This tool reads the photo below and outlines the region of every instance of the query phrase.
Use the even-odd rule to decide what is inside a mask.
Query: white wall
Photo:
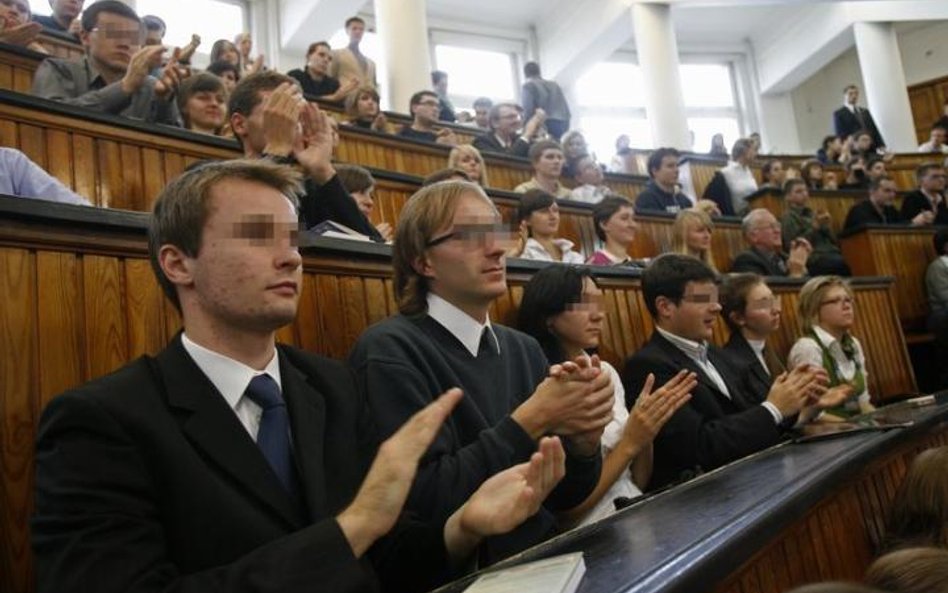
[[[939,21],[899,36],[899,43],[907,84],[912,85],[948,75],[948,21]]]

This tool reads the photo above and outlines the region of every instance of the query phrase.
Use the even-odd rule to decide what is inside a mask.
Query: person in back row
[[[305,95],[341,105],[345,98],[358,87],[358,82],[355,78],[342,81],[329,75],[330,65],[333,57],[330,45],[324,41],[317,41],[308,47],[306,57],[306,63],[303,69],[293,69],[286,74],[298,81]]]
[[[638,229],[638,225],[635,220],[634,210],[631,202],[623,196],[609,195],[593,207],[593,218],[594,230],[598,238],[602,243],[602,248],[598,250],[587,259],[586,263],[590,265],[622,265],[632,267],[641,267],[642,263],[636,260],[632,260],[628,252],[633,243]]]
[[[555,81],[547,80],[542,78],[539,65],[535,62],[526,62],[523,70],[525,81],[522,86],[521,103],[524,110],[524,118],[529,121],[539,110],[545,114],[544,121],[547,132],[552,139],[558,141],[565,132],[569,129],[571,116],[569,107],[562,89]]]
[[[604,176],[602,167],[593,156],[584,154],[575,159],[573,169],[572,177],[576,185],[570,192],[569,199],[594,204],[599,202],[611,191],[609,187],[603,184]]]
[[[564,156],[561,146],[557,142],[550,140],[543,140],[537,142],[530,147],[528,155],[534,171],[533,177],[528,181],[522,183],[514,188],[514,192],[523,193],[532,190],[541,190],[551,194],[560,199],[569,199],[571,195],[570,189],[561,184],[560,180],[564,163]]]
[[[851,207],[847,215],[844,226],[844,230],[854,229],[869,224],[897,225],[908,224],[915,226],[921,226],[931,224],[934,219],[934,212],[927,210],[922,210],[911,219],[905,220],[894,206],[897,190],[895,182],[887,176],[882,176],[869,182],[869,197],[859,202]]]
[[[369,86],[377,89],[376,66],[373,60],[365,56],[359,48],[366,28],[365,22],[361,17],[354,16],[345,20],[345,29],[349,39],[348,45],[344,48],[333,50],[333,58],[330,66],[329,75],[341,81],[352,79],[357,80],[359,87]]]
[[[911,220],[924,210],[934,213],[933,224],[940,225],[948,225],[948,206],[945,193],[946,185],[946,170],[940,163],[924,163],[917,168],[915,176],[918,188],[914,191],[904,196],[900,210],[900,215],[903,220]]]
[[[384,113],[380,111],[379,102],[380,98],[378,92],[374,87],[364,86],[351,93],[345,100],[345,112],[349,118],[345,124],[382,133],[388,133],[387,119]]]
[[[545,114],[542,109],[538,109],[523,127],[523,134],[518,134],[522,123],[520,107],[513,103],[498,103],[491,107],[489,113],[489,121],[490,131],[474,139],[472,144],[482,152],[495,152],[524,157],[528,155],[531,143],[535,141],[541,132]]]
[[[584,263],[582,254],[573,250],[574,244],[567,239],[558,237],[560,222],[559,207],[554,196],[541,190],[533,189],[524,194],[518,206],[518,219],[520,227],[520,240],[518,246],[508,251],[509,256],[525,259],[573,264]]]
[[[803,179],[791,179],[784,182],[783,193],[786,209],[781,219],[781,231],[784,249],[789,252],[793,249],[794,240],[803,238],[810,244],[812,250],[806,261],[806,270],[813,275],[833,274],[844,276],[851,276],[851,271],[843,256],[832,228],[830,214],[826,211],[815,212],[807,206],[810,194]]]
[[[457,169],[464,171],[470,181],[474,182],[483,187],[489,187],[489,182],[486,165],[480,151],[472,145],[468,144],[460,144],[453,147],[450,151],[447,166],[448,168]]]
[[[32,17],[34,21],[42,25],[44,29],[57,33],[72,36],[71,30],[73,23],[82,11],[85,0],[49,0],[51,11],[50,16],[42,15],[35,15]]]
[[[410,99],[410,107],[409,112],[413,118],[413,123],[404,125],[396,134],[401,137],[429,142],[435,142],[440,144],[457,145],[457,136],[448,128],[436,128],[434,124],[438,122],[438,115],[440,107],[438,95],[431,91],[420,91],[413,94]]]
[[[178,107],[185,128],[197,132],[210,135],[220,135],[227,119],[226,107],[227,101],[227,92],[222,80],[215,75],[204,72],[190,77],[182,83],[177,99]]]
[[[636,197],[635,206],[636,212],[667,212],[674,213],[693,206],[692,201],[679,190],[679,160],[680,154],[675,148],[659,148],[650,155],[648,161],[648,173],[651,178],[645,188]]]
[[[780,276],[796,278],[807,275],[807,262],[813,248],[806,238],[799,237],[791,240],[789,251],[785,253],[781,225],[770,211],[762,208],[758,208],[749,212],[742,220],[742,228],[745,240],[751,248],[736,255],[730,272],[737,273],[756,273],[762,276]]]
[[[457,386],[466,394],[422,459],[406,508],[428,521],[440,521],[455,511],[492,473],[529,459],[541,435],[560,434],[566,451],[566,477],[546,501],[540,512],[511,534],[486,540],[481,559],[492,562],[537,543],[554,533],[554,512],[575,507],[589,496],[600,478],[600,434],[612,417],[613,389],[608,374],[602,373],[596,360],[580,359],[551,367],[535,339],[492,322],[488,314],[493,300],[507,293],[505,251],[512,240],[495,206],[479,186],[468,182],[442,182],[421,189],[407,202],[398,221],[393,252],[394,290],[400,313],[367,329],[358,340],[348,361],[366,393],[382,436],[387,436],[446,389]]]
[[[39,34],[43,32],[43,26],[31,20],[31,9],[28,0],[0,0],[0,43],[23,47],[42,54],[48,54],[49,50],[37,40]]]

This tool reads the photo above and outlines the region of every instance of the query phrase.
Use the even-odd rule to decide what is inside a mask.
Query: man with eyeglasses
[[[173,98],[181,79],[188,75],[188,70],[178,65],[177,52],[160,71],[161,76],[157,79],[148,73],[160,64],[165,49],[162,45],[144,46],[145,31],[141,20],[133,10],[118,0],[102,0],[91,5],[82,15],[80,37],[87,54],[78,61],[50,58],[40,65],[34,77],[32,94],[93,110],[151,122],[177,126],[181,125],[178,109]]]
[[[934,216],[933,223],[939,225],[948,225],[948,207],[945,194],[946,184],[946,171],[939,163],[926,163],[919,166],[916,171],[916,180],[919,188],[904,197],[900,211],[903,220],[911,220],[923,212],[931,212]]]
[[[691,256],[667,254],[654,260],[643,273],[641,281],[645,303],[655,325],[651,339],[626,363],[622,376],[629,409],[633,406],[648,377],[653,374],[656,385],[664,384],[684,369],[694,372],[699,380],[690,400],[676,412],[660,431],[654,442],[654,469],[647,491],[691,478],[776,444],[800,416],[805,420],[818,410],[839,403],[823,396],[826,377],[819,368],[801,367],[776,376],[763,402],[750,393],[723,351],[710,343],[720,310],[717,276],[706,264]],[[807,414],[799,414],[808,406]]]
[[[751,248],[736,256],[731,269],[731,273],[754,273],[764,276],[772,276],[798,278],[807,275],[806,261],[812,252],[812,247],[807,239],[800,237],[791,241],[789,254],[783,252],[782,227],[774,215],[766,209],[758,208],[750,211],[742,220],[742,228],[745,239]]]
[[[369,328],[357,341],[349,362],[366,393],[383,439],[447,387],[460,387],[466,394],[421,461],[406,507],[425,520],[439,521],[451,514],[489,475],[527,459],[542,435],[559,434],[566,450],[566,477],[535,516],[511,534],[487,539],[480,559],[489,564],[535,544],[554,534],[554,512],[571,508],[583,502],[597,484],[601,468],[600,437],[612,416],[613,389],[608,373],[601,373],[596,357],[550,366],[535,338],[492,322],[488,311],[495,299],[507,294],[505,253],[514,240],[495,207],[480,187],[470,182],[442,182],[421,189],[406,203],[398,222],[393,251],[394,288],[399,314]]]
[[[513,103],[499,103],[490,108],[488,119],[490,130],[486,133],[474,139],[472,144],[481,151],[501,153],[524,157],[528,155],[531,143],[539,137],[546,115],[542,109],[537,109],[534,114],[524,126],[522,135],[518,133],[522,124],[521,107]]]
[[[419,91],[412,95],[410,102],[410,112],[413,117],[413,123],[402,127],[397,134],[401,137],[430,142],[453,145],[457,144],[457,138],[451,130],[446,128],[436,129],[434,125],[438,120],[441,107],[438,95],[431,91]]]

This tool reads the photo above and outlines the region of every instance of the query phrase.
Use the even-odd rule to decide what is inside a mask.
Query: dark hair
[[[566,311],[568,306],[582,302],[584,278],[589,278],[596,282],[591,268],[572,265],[550,265],[536,272],[524,288],[517,316],[517,326],[519,330],[535,338],[541,346],[549,364],[556,364],[565,360],[568,356],[559,340],[552,332],[548,323],[550,318]]]
[[[409,113],[411,113],[411,108],[421,103],[425,96],[430,96],[438,99],[438,95],[432,91],[427,90],[423,90],[415,93],[411,96],[409,106],[410,106]]]
[[[944,131],[948,132],[948,124],[944,123],[940,121],[938,121],[934,124],[933,124],[930,131],[932,131],[936,129],[940,129]]]
[[[538,77],[541,75],[540,66],[535,62],[530,62],[525,63],[524,68],[524,74],[526,78],[534,77]]]
[[[782,193],[785,198],[796,186],[801,185],[808,186],[807,182],[803,179],[799,178],[786,179],[782,187]]]
[[[81,21],[82,31],[89,32],[97,26],[98,15],[104,12],[118,15],[135,21],[140,24],[143,22],[135,11],[126,4],[117,0],[101,0],[92,4],[85,9],[82,14]]]
[[[852,136],[854,142],[858,140],[860,137],[865,136],[872,138],[872,134],[869,130],[865,129],[860,129],[853,133]]]
[[[948,547],[948,474],[945,470],[948,465],[948,447],[944,446],[925,450],[917,455],[909,467],[890,505],[886,524],[884,548],[889,550],[910,545],[924,545]]]
[[[212,63],[221,60],[221,54],[226,51],[231,49],[239,55],[239,51],[234,43],[226,39],[217,39],[212,46],[210,54],[210,60]]]
[[[518,215],[517,222],[528,219],[533,212],[547,208],[551,206],[555,203],[556,199],[553,195],[540,189],[532,189],[523,194],[518,206],[517,215]]]
[[[327,50],[331,51],[331,47],[328,42],[324,41],[319,41],[312,43],[308,46],[306,54],[307,59],[316,51],[318,47],[322,46],[326,48]]]
[[[688,282],[717,282],[717,275],[704,262],[692,256],[671,253],[667,253],[656,258],[643,272],[641,278],[642,289],[647,308],[653,319],[658,317],[656,302],[657,298],[664,297],[678,304],[683,296]]]
[[[456,168],[445,168],[436,171],[423,179],[422,183],[422,187],[449,180],[457,180],[454,178],[459,177],[465,181],[477,181],[475,180],[471,180],[467,174],[463,170]]]
[[[367,86],[362,86],[349,94],[346,98],[344,107],[347,114],[353,118],[357,117],[357,105],[359,98],[363,95],[367,94],[374,98],[377,105],[380,103],[380,97],[378,92],[374,87],[366,85]]]
[[[920,165],[916,170],[915,174],[916,182],[920,183],[921,181],[930,171],[943,169],[941,164],[931,162],[927,162]]]
[[[650,177],[654,177],[653,171],[657,171],[661,168],[664,158],[669,157],[675,157],[676,161],[680,157],[680,153],[677,149],[669,147],[663,147],[654,151],[649,157],[647,163],[647,169]]]
[[[858,86],[854,84],[850,84],[846,85],[843,90],[844,94],[848,92],[850,89],[854,89],[858,90]]]
[[[223,102],[226,92],[223,82],[218,76],[205,72],[201,72],[187,78],[181,83],[176,95],[176,99],[179,111],[185,124],[186,129],[190,124],[190,118],[186,111],[187,102],[194,95],[201,92],[221,93]]]
[[[160,31],[162,38],[166,31],[166,24],[160,17],[153,15],[145,15],[141,20],[147,30],[156,31]]]
[[[367,191],[375,185],[375,181],[370,172],[366,169],[360,166],[348,164],[338,164],[334,166],[339,180],[347,192],[351,193]]]
[[[874,179],[869,179],[868,188],[870,192],[875,191],[881,188],[883,183],[887,181],[892,181],[892,178],[887,175],[884,175]]]
[[[562,146],[557,142],[553,140],[541,140],[531,145],[528,152],[528,157],[532,164],[540,160],[543,154],[546,150],[555,149],[563,152]]]
[[[274,90],[284,83],[289,82],[296,84],[295,79],[273,70],[266,70],[243,77],[234,88],[228,100],[228,115],[240,114],[248,118],[252,112],[262,101],[261,93]],[[243,146],[242,140],[234,134],[239,143]]]
[[[476,108],[479,107],[485,107],[489,109],[493,106],[493,101],[487,97],[479,97],[473,102],[472,107]]]
[[[933,245],[937,256],[945,255],[945,245],[948,244],[948,227],[942,227],[933,235]]]
[[[608,222],[609,219],[624,207],[633,207],[633,203],[628,199],[622,196],[611,194],[606,196],[599,202],[594,205],[592,210],[594,226],[594,230],[597,236],[601,241],[606,242],[606,237],[605,232],[600,225]]]
[[[773,168],[778,164],[782,164],[780,160],[776,159],[769,159],[762,164],[761,171],[761,175],[763,180],[768,182],[772,182],[771,176]]]
[[[839,137],[835,135],[829,135],[824,137],[821,145],[824,151],[828,148],[830,144]]]
[[[443,79],[447,78],[448,74],[444,71],[439,70],[435,70],[431,72],[431,76],[432,84],[435,85],[439,84]]]
[[[357,16],[354,16],[347,19],[344,24],[344,29],[348,29],[352,23],[360,23],[365,26],[365,21],[361,18]]]
[[[207,68],[206,72],[222,77],[224,73],[229,71],[234,73],[237,80],[240,80],[240,72],[238,66],[224,60],[213,61]]]
[[[754,273],[743,273],[741,274],[731,274],[725,278],[720,289],[720,303],[722,307],[721,315],[729,328],[732,332],[740,332],[740,327],[731,317],[732,313],[744,314],[747,306],[747,297],[750,291],[758,285],[764,283],[764,278]]]
[[[875,164],[880,163],[884,164],[884,160],[880,157],[874,156],[865,161],[865,168],[868,174],[868,170],[872,168]]]

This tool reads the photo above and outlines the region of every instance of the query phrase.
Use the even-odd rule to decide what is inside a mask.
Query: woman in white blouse
[[[526,259],[573,264],[584,264],[583,254],[573,250],[574,244],[569,240],[557,237],[560,221],[559,208],[553,195],[541,190],[529,190],[522,196],[518,211],[518,219],[520,223],[521,240],[519,246],[508,252],[508,256]]]
[[[874,410],[868,390],[868,374],[864,352],[860,343],[851,333],[855,318],[855,303],[852,291],[847,282],[839,276],[820,276],[811,279],[802,287],[799,300],[799,315],[805,334],[793,345],[788,358],[788,367],[792,368],[802,364],[822,366],[828,375],[830,388],[849,392],[847,398],[841,405],[827,410],[822,419],[827,420],[840,419]]]
[[[747,197],[758,190],[757,182],[751,167],[757,156],[757,149],[755,143],[750,138],[741,138],[736,141],[732,149],[731,160],[726,167],[722,168],[720,171],[726,182],[730,193],[734,212],[738,215],[742,215],[747,209]]]

